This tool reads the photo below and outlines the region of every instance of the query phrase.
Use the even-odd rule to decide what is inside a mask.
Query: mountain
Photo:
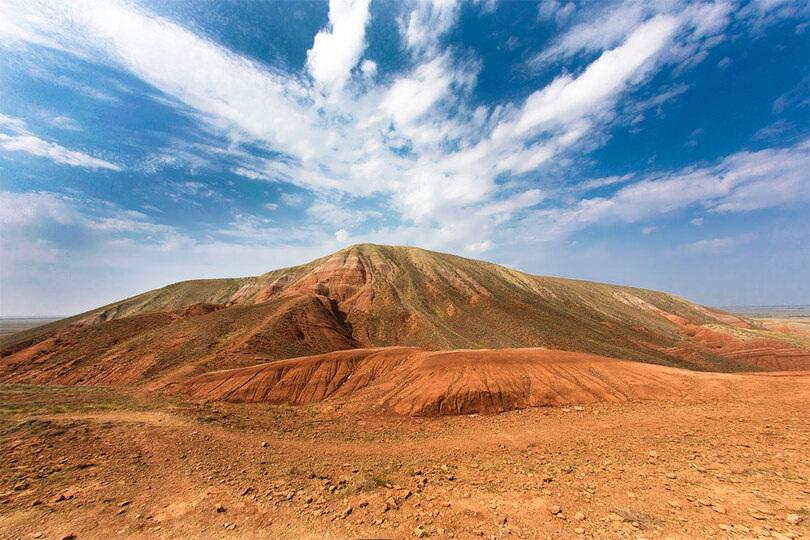
[[[5,337],[0,342],[0,382],[162,386],[215,370],[242,368],[261,363],[350,349],[401,346],[430,350],[489,349],[538,347],[694,370],[723,372],[810,369],[810,340],[802,334],[780,334],[748,319],[695,304],[666,293],[621,286],[531,275],[490,263],[415,248],[359,244],[303,265],[276,270],[255,277],[180,282],[29,331]]]

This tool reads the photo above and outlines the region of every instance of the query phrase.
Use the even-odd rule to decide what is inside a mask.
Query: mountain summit
[[[165,384],[213,370],[244,367],[278,360],[356,348],[403,346],[437,350],[539,347],[703,371],[740,371],[805,369],[810,367],[810,350],[802,339],[769,331],[750,320],[695,304],[666,293],[621,286],[531,275],[490,263],[409,247],[358,244],[300,266],[276,270],[254,277],[180,282],[7,338],[1,343],[0,381],[77,384]]]

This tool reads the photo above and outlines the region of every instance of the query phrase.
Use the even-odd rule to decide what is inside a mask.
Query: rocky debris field
[[[771,393],[763,391],[692,402],[659,401],[529,409],[501,414],[418,418],[364,415],[323,403],[303,406],[194,402],[171,395],[128,389],[0,385],[0,537],[7,538],[370,538],[804,538],[810,534],[810,411],[807,392]]]

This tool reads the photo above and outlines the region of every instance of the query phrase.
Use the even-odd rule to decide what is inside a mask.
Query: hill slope
[[[40,328],[1,340],[0,381],[76,384],[166,383],[213,370],[244,367],[262,362],[362,347],[412,346],[430,350],[542,347],[697,370],[736,371],[810,368],[810,342],[804,335],[782,335],[734,315],[702,307],[666,293],[612,285],[530,275],[489,263],[413,248],[363,244],[351,247],[304,265],[277,270],[257,277],[183,282],[152,291]]]

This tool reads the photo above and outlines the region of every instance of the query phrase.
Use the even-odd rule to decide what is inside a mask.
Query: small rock
[[[23,480],[18,482],[13,486],[13,490],[20,491],[26,489],[29,485],[27,481]]]
[[[713,505],[713,507],[712,507],[714,511],[721,514],[725,514],[726,513],[726,509],[723,506],[719,505]]]
[[[580,535],[585,533],[585,529],[581,527],[577,527],[579,528],[575,528],[574,531],[576,534],[580,534]]]
[[[122,508],[131,504],[131,501],[124,501],[120,503],[117,505]]]
[[[709,507],[712,506],[713,503],[710,501],[703,499],[698,499],[698,501],[697,501],[700,506],[705,506]]]
[[[789,523],[796,525],[802,522],[803,522],[803,518],[800,516],[796,514],[788,514],[785,519]]]
[[[767,516],[758,512],[751,512],[750,515],[753,518],[757,520],[766,520]]]
[[[215,511],[218,513],[222,513],[226,512],[226,509],[222,504],[218,503],[215,506]]]
[[[608,520],[612,522],[620,523],[625,521],[625,518],[619,515],[614,513],[610,513],[608,516]]]
[[[424,538],[427,534],[422,525],[418,526],[414,529],[414,533],[417,538]]]
[[[76,540],[77,536],[75,534],[71,533],[64,536],[63,536],[61,540]]]
[[[671,479],[676,479],[677,477],[677,475],[673,473],[667,473],[666,476],[666,478]]]
[[[553,515],[557,515],[561,513],[562,509],[558,506],[555,505],[553,506],[548,507],[548,511]]]
[[[574,516],[574,520],[577,521],[582,521],[586,519],[586,516],[581,512],[577,512]]]
[[[265,441],[261,443],[261,447],[264,448],[268,447],[268,443]]]
[[[40,500],[34,500],[31,504],[32,507],[38,506],[42,504],[42,501]]]
[[[344,519],[348,517],[352,512],[352,508],[350,507],[346,507],[339,515],[339,519]]]

